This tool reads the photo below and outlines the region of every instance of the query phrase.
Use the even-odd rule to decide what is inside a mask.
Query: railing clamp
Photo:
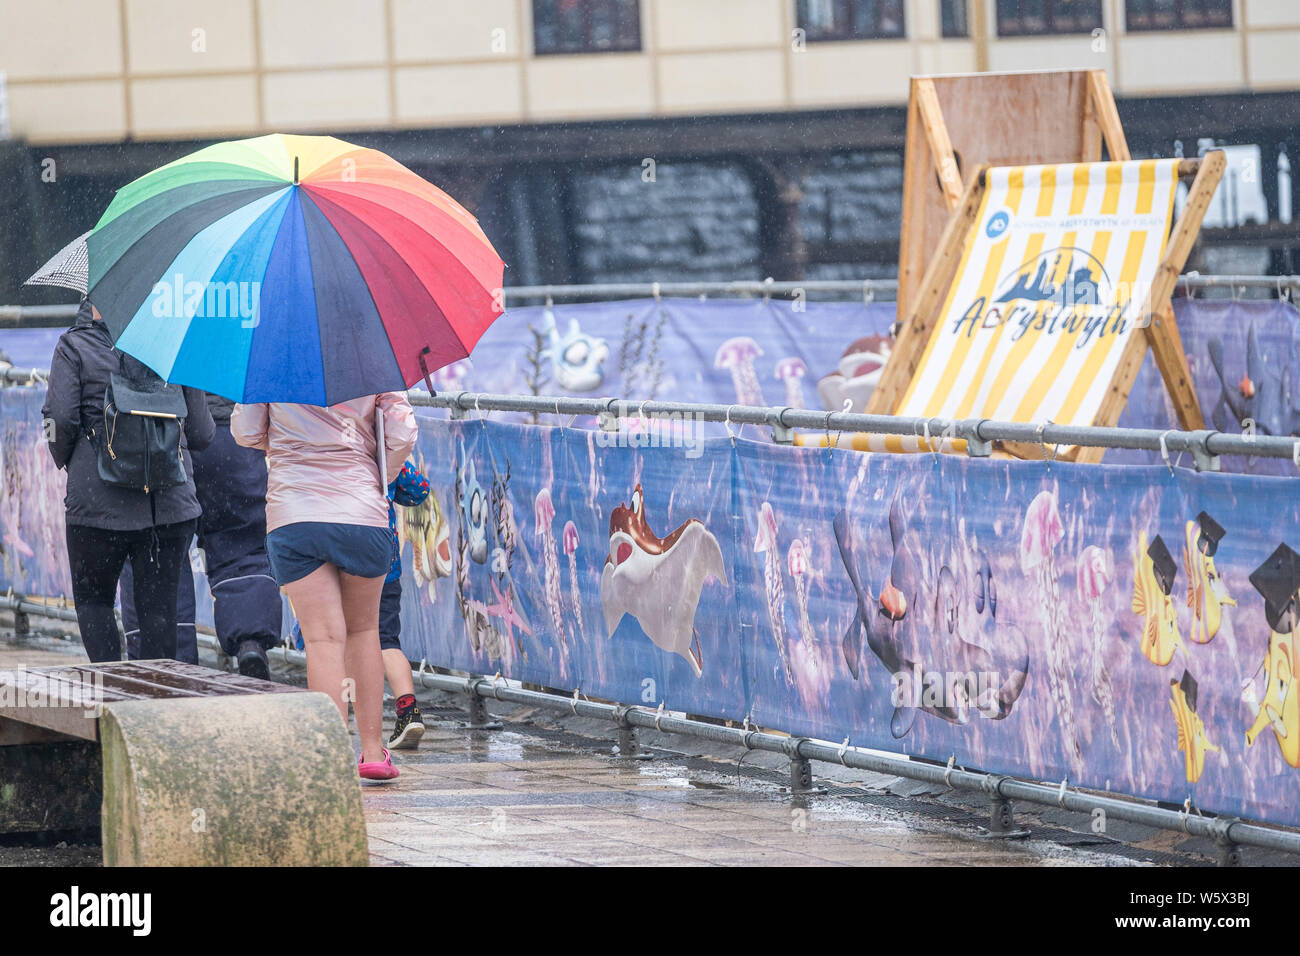
[[[635,727],[630,721],[628,716],[633,708],[627,705],[617,705],[613,712],[613,719],[618,728],[617,754],[618,758],[645,760],[651,759],[651,754],[640,749]]]
[[[1242,821],[1234,817],[1217,817],[1207,821],[1207,828],[1218,849],[1217,865],[1223,867],[1233,867],[1242,865],[1241,846],[1231,839],[1231,828]]]
[[[451,399],[452,404],[448,406],[450,420],[464,420],[467,415],[467,410],[461,403],[463,396],[470,393],[463,391],[458,391]]]
[[[1220,457],[1209,452],[1209,440],[1215,435],[1220,434],[1216,431],[1203,429],[1192,432],[1194,443],[1191,448],[1195,469],[1199,472],[1204,471],[1217,472],[1221,470]]]
[[[971,423],[970,431],[968,436],[966,450],[968,457],[986,458],[991,456],[993,448],[993,441],[982,439],[980,430],[982,425],[988,419],[982,419]]]
[[[795,433],[793,427],[785,424],[784,414],[791,409],[787,408],[781,409],[771,427],[772,442],[776,444],[789,445],[793,444]]]
[[[813,782],[811,760],[802,754],[802,746],[811,741],[805,737],[789,737],[783,743],[783,749],[790,761],[790,776],[792,792],[797,795],[823,793],[827,792],[824,788],[816,787]]]
[[[613,397],[605,399],[605,407],[597,414],[597,425],[603,432],[617,434],[620,429],[620,418],[614,407],[619,400]]]
[[[1016,827],[1012,800],[1003,795],[1002,790],[1003,784],[1011,778],[1004,775],[987,774],[981,781],[981,788],[990,795],[990,814],[987,832],[980,835],[988,839],[1010,839],[1026,837],[1030,831]]]

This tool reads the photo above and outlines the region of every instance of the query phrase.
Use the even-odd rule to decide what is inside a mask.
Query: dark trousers
[[[68,523],[66,537],[76,611],[83,644],[92,663],[121,660],[121,641],[114,610],[118,580],[128,556],[132,561],[134,575],[132,591],[140,629],[140,659],[175,658],[177,647],[177,590],[178,576],[194,526],[193,520],[179,524],[132,531],[113,531]]]
[[[213,600],[213,621],[219,643],[226,654],[234,658],[245,641],[253,641],[268,649],[280,642],[282,602],[265,553],[265,502],[267,471],[264,453],[235,444],[228,425],[218,422],[212,443],[201,452],[192,452],[196,494],[203,511],[198,523],[198,546],[203,549],[208,584]],[[187,556],[179,572],[178,660],[197,662],[194,582]],[[132,596],[131,569],[129,563],[121,579],[123,622],[127,632],[128,648],[134,653],[138,624]]]
[[[186,542],[186,553],[178,570],[177,605],[177,642],[175,660],[195,664],[199,663],[196,626],[196,607],[193,572],[188,558],[189,542]],[[125,634],[128,659],[141,659],[140,646],[140,628],[134,600],[134,578],[132,562],[128,556],[119,581],[122,624]]]
[[[282,602],[279,589],[273,577],[265,549],[267,469],[264,453],[235,443],[228,424],[218,423],[211,444],[201,452],[193,453],[196,493],[203,511],[198,528],[198,543],[204,552],[208,581],[214,604],[214,626],[224,653],[234,657],[244,641],[255,641],[267,649],[281,642]]]

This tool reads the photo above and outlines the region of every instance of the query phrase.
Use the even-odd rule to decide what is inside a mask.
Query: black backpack
[[[181,387],[164,382],[156,373],[132,358],[129,372],[124,353],[119,353],[119,371],[112,374],[104,398],[103,432],[98,445],[98,474],[106,484],[149,492],[186,484],[189,480],[184,467],[182,444],[187,407]]]

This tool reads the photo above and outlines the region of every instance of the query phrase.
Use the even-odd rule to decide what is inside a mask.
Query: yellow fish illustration
[[[1160,666],[1168,665],[1180,641],[1177,610],[1171,596],[1172,584],[1178,570],[1162,538],[1158,534],[1149,546],[1145,530],[1139,533],[1138,545],[1134,555],[1134,591],[1131,607],[1134,613],[1144,616],[1141,646],[1143,654],[1152,662]]]
[[[1203,644],[1212,640],[1218,632],[1222,621],[1222,607],[1236,605],[1236,601],[1228,595],[1225,583],[1215,567],[1214,558],[1219,541],[1226,531],[1203,510],[1194,521],[1187,521],[1183,554],[1184,566],[1188,576],[1188,594],[1187,603],[1192,612],[1189,636],[1194,643]]]
[[[425,500],[417,506],[397,508],[401,541],[409,541],[412,547],[412,572],[418,587],[426,588],[431,603],[436,601],[436,583],[438,579],[450,576],[452,568],[449,540],[449,527],[436,492],[431,488]],[[417,463],[421,474],[425,473],[425,462],[421,454]]]
[[[1249,747],[1266,727],[1272,727],[1279,747],[1286,762],[1293,767],[1300,767],[1300,701],[1297,697],[1294,675],[1295,669],[1296,631],[1287,634],[1271,633],[1268,652],[1263,664],[1265,671],[1265,695],[1259,706],[1254,722],[1246,732],[1246,742]]]
[[[1265,694],[1258,707],[1254,722],[1246,732],[1246,742],[1249,747],[1265,728],[1271,726],[1284,759],[1291,767],[1300,767],[1300,707],[1295,684],[1297,636],[1300,629],[1300,556],[1283,542],[1250,576],[1251,583],[1264,598],[1264,612],[1271,631],[1268,651],[1262,666],[1265,670]]]
[[[1177,747],[1185,756],[1185,772],[1187,781],[1193,783],[1198,781],[1204,769],[1206,751],[1220,752],[1220,748],[1210,743],[1206,736],[1203,722],[1196,709],[1197,701],[1197,683],[1189,672],[1185,671],[1181,681],[1170,681],[1171,693],[1171,707],[1177,727]]]

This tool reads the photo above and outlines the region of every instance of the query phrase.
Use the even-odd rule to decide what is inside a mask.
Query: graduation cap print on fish
[[[1134,613],[1144,617],[1141,644],[1142,653],[1152,662],[1160,666],[1168,665],[1180,641],[1177,610],[1171,595],[1177,574],[1177,566],[1162,538],[1158,535],[1148,544],[1147,532],[1143,530],[1139,535],[1138,545],[1134,553],[1134,591],[1131,608]]]
[[[1186,522],[1183,555],[1184,567],[1188,577],[1188,592],[1187,603],[1192,612],[1189,634],[1190,640],[1201,645],[1207,643],[1215,637],[1221,625],[1224,607],[1235,606],[1237,602],[1228,595],[1225,583],[1215,565],[1214,559],[1219,543],[1227,532],[1207,512],[1201,511],[1195,520]]]
[[[1248,578],[1264,600],[1264,614],[1270,628],[1269,648],[1261,666],[1265,673],[1265,692],[1258,704],[1255,719],[1246,732],[1246,742],[1249,747],[1266,727],[1271,727],[1284,759],[1291,767],[1300,767],[1300,701],[1295,684],[1296,653],[1300,646],[1297,639],[1300,581],[1300,556],[1283,542]],[[1252,684],[1247,693],[1247,700],[1257,699]]]
[[[1220,752],[1220,748],[1211,743],[1206,736],[1203,720],[1198,711],[1198,684],[1189,671],[1185,670],[1180,681],[1170,681],[1171,707],[1177,727],[1177,747],[1185,755],[1185,775],[1188,782],[1193,783],[1198,781],[1204,769],[1206,751]]]

